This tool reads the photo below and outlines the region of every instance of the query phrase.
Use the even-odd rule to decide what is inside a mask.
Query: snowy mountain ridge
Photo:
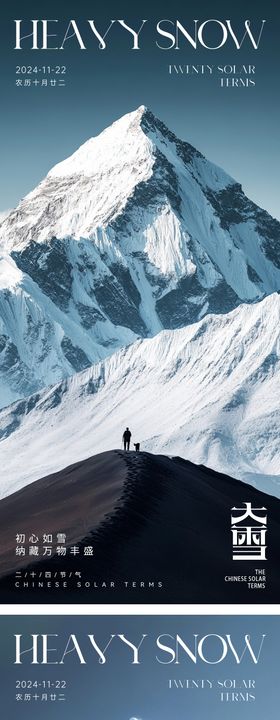
[[[80,371],[141,337],[151,337],[165,328],[185,327],[210,313],[227,313],[242,302],[255,302],[280,289],[280,258],[279,223],[245,197],[239,185],[221,169],[209,162],[192,146],[180,140],[148,110],[142,106],[114,123],[97,137],[89,140],[70,157],[54,167],[43,180],[0,225],[0,246],[3,256],[0,262],[0,385],[2,406]]]
[[[56,385],[2,410],[0,414],[0,429],[2,468],[1,495],[8,495],[32,481],[99,452],[121,446],[122,433],[127,424],[132,429],[132,442],[141,442],[141,449],[159,454],[178,455],[243,480],[270,494],[280,497],[280,459],[279,436],[280,417],[279,394],[280,352],[280,297],[276,293],[253,305],[242,305],[227,315],[209,315],[191,326],[176,330],[163,330],[155,338],[139,340],[96,365]]]

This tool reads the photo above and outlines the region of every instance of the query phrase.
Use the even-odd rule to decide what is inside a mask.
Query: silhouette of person
[[[127,451],[130,449],[130,446],[131,432],[128,427],[124,430],[123,436],[124,450]]]

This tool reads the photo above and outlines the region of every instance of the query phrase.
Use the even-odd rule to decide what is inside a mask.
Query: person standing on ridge
[[[124,430],[123,436],[124,450],[129,452],[130,446],[131,432],[128,427]]]

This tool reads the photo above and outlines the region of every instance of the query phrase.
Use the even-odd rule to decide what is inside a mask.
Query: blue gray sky
[[[131,3],[113,0],[97,6],[88,0],[64,3],[28,0],[23,3],[16,0],[2,8],[1,36],[2,106],[0,150],[1,160],[0,212],[12,207],[40,181],[54,164],[68,156],[82,143],[124,114],[144,103],[180,137],[191,143],[240,182],[249,197],[276,217],[280,217],[278,200],[279,176],[279,95],[277,88],[279,73],[279,21],[275,2],[269,0],[265,3],[217,0],[182,3],[178,0],[157,2],[144,0],[131,11]],[[88,35],[89,47],[86,51],[79,51],[76,40],[70,41],[64,51],[35,52],[30,50],[14,51],[14,19],[27,19],[54,18],[58,20],[62,35],[69,18],[83,24],[84,19],[93,19],[104,29],[110,19],[121,18],[135,26],[143,19],[148,19],[139,52],[129,50],[130,36],[121,29],[112,34],[108,50],[100,51]],[[183,38],[180,51],[160,51],[155,44],[155,24],[160,19],[179,19],[186,28],[191,27],[194,19],[204,20],[209,18],[230,19],[239,34],[245,19],[250,19],[258,26],[263,18],[266,22],[259,51],[254,51],[248,41],[238,52],[231,42],[218,51],[194,50]],[[256,87],[220,88],[218,78],[168,75],[168,65],[179,64],[256,65]],[[67,65],[66,88],[15,87],[16,65],[39,65]]]
[[[234,720],[274,720],[278,710],[279,662],[279,618],[271,616],[221,616],[176,616],[136,616],[32,617],[0,617],[1,642],[0,653],[0,665],[2,686],[1,705],[5,719],[16,718],[24,720],[79,720],[172,720]],[[238,666],[229,652],[222,663],[214,665],[199,662],[196,666],[182,650],[179,664],[162,665],[156,661],[156,655],[168,659],[156,649],[156,639],[160,634],[179,635],[189,646],[193,648],[193,635],[197,634],[200,638],[208,634],[229,635],[238,652],[243,652],[245,633],[251,634],[251,644],[256,652],[259,647],[262,634],[266,635],[258,664],[254,664],[247,654]],[[23,634],[23,648],[31,647],[30,633],[37,634],[58,634],[58,638],[49,638],[49,647],[58,648],[58,652],[48,656],[54,660],[60,659],[70,634],[76,634],[83,653],[88,662],[84,665],[79,664],[75,653],[66,657],[64,665],[30,665],[29,661],[21,665],[14,665],[15,647],[14,634]],[[65,692],[67,701],[47,702],[18,702],[14,701],[16,680],[23,681],[28,679],[35,682],[65,680],[67,685]],[[103,665],[98,664],[96,654],[87,649],[87,634],[94,634],[99,645],[104,647],[112,634],[123,634],[137,646],[143,634],[147,634],[140,656],[140,665],[130,665],[130,652],[124,644],[114,640],[108,651],[107,662]],[[255,701],[226,702],[221,702],[217,681],[223,682],[229,679],[239,681],[251,679],[255,681]],[[168,681],[175,678],[196,680],[209,679],[215,686],[210,690],[168,689]],[[210,637],[204,644],[205,658],[216,659],[220,650],[219,640]],[[42,693],[42,689],[36,687],[30,690],[18,688],[18,692]],[[170,639],[169,646],[174,647],[174,640]]]

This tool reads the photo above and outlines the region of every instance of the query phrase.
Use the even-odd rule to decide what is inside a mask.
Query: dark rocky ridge
[[[26,570],[28,563],[25,558],[14,558],[14,537],[20,526],[22,532],[28,533],[28,527],[41,533],[43,527],[53,533],[65,531],[67,535],[67,546],[78,545],[80,550],[79,559],[71,557],[29,563],[29,570],[40,572],[81,571],[83,579],[96,582],[96,588],[78,590],[74,587],[60,591],[44,590],[20,590],[20,602],[165,602],[226,603],[241,602],[246,604],[279,602],[280,582],[278,567],[280,521],[279,516],[280,501],[241,482],[181,459],[142,453],[127,453],[112,451],[85,460],[28,486],[0,502],[0,515],[2,542],[0,556],[0,590],[2,602],[17,602],[19,592],[13,589],[13,570]],[[253,508],[266,507],[268,516],[268,561],[232,561],[230,517],[232,506],[241,507],[243,502],[251,502]],[[255,568],[265,565],[267,579],[267,589],[250,589],[245,582],[225,582],[225,576],[255,576]],[[94,557],[83,557],[84,546],[94,546]],[[101,590],[100,583],[116,581],[116,588]],[[124,581],[136,581],[136,588],[125,588]],[[156,584],[148,590],[149,580]],[[163,588],[157,588],[157,583],[163,583]],[[140,589],[140,582],[144,582],[144,588]]]

